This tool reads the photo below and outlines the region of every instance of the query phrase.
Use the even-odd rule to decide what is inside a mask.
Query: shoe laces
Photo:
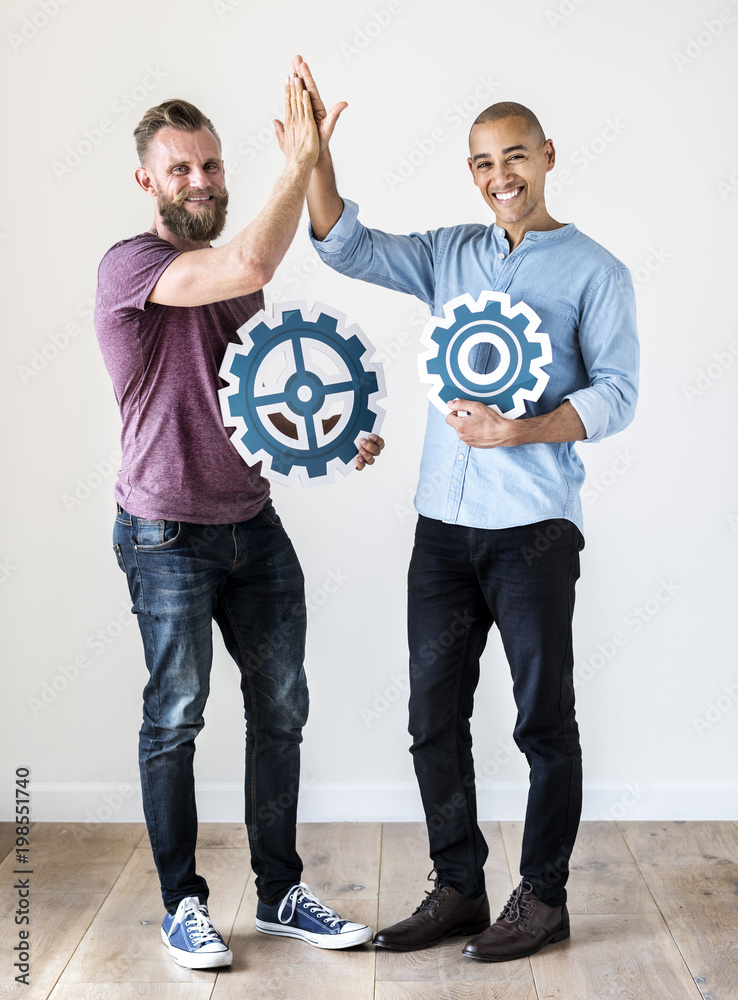
[[[533,905],[529,899],[524,898],[524,893],[532,893],[532,884],[523,880],[511,895],[498,919],[504,919],[510,923],[514,923],[519,921],[523,924],[527,922],[531,915]]]
[[[436,871],[432,869],[428,876],[428,880],[434,882],[434,889],[425,891],[425,898],[412,914],[414,915],[424,910],[433,908],[444,901],[447,894],[447,887],[440,886]]]
[[[210,920],[207,907],[196,899],[186,907],[183,917],[182,922],[193,944],[198,947],[209,942],[221,942],[221,936]]]
[[[344,922],[338,913],[318,898],[305,883],[301,882],[292,887],[283,899],[278,910],[278,920],[284,924],[290,924],[298,905],[319,918],[332,927]],[[285,918],[284,911],[289,905],[290,911]]]

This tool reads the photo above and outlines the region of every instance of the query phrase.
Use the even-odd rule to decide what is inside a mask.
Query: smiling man
[[[462,950],[470,958],[493,962],[521,958],[570,936],[565,887],[581,810],[581,754],[574,708],[572,618],[583,536],[580,491],[585,473],[573,442],[594,441],[623,429],[633,417],[637,393],[638,348],[632,280],[623,263],[572,225],[556,221],[546,209],[545,180],[555,164],[555,148],[530,110],[511,101],[493,105],[479,116],[471,129],[469,165],[472,178],[495,217],[492,225],[465,225],[402,236],[366,228],[358,221],[358,207],[338,194],[328,143],[344,104],[326,111],[305,62],[292,64],[311,96],[322,147],[307,192],[314,244],[322,259],[341,273],[419,297],[440,317],[446,304],[465,294],[478,301],[484,291],[502,293],[536,313],[552,347],[545,388],[515,420],[476,400],[454,399],[446,417],[430,405],[416,503],[419,515],[408,581],[411,749],[425,812],[435,876],[434,887],[410,917],[376,934],[376,946],[398,950],[422,949],[453,935],[475,935]],[[521,880],[492,926],[483,869],[488,849],[478,825],[470,720],[483,650],[492,624],[499,629],[512,676],[518,714],[513,735],[530,766],[530,785],[520,865]],[[480,375],[494,369],[492,350],[469,356]]]
[[[123,458],[116,485],[115,552],[127,579],[149,670],[138,749],[144,812],[165,908],[161,937],[175,963],[190,969],[215,969],[232,963],[232,953],[208,916],[209,885],[196,868],[197,817],[193,760],[209,690],[214,619],[238,668],[246,720],[245,771],[246,823],[257,892],[256,927],[262,933],[299,938],[319,948],[342,949],[371,940],[371,928],[344,920],[301,881],[302,863],[295,847],[299,781],[299,744],[309,705],[304,667],[305,623],[304,581],[298,559],[271,501],[269,483],[261,475],[261,463],[247,466],[231,443],[220,414],[218,370],[229,342],[239,342],[237,329],[264,306],[263,290],[293,240],[320,145],[309,99],[296,79],[286,85],[284,122],[276,125],[285,165],[268,200],[252,221],[221,247],[210,246],[223,230],[228,199],[220,141],[211,121],[187,101],[170,100],[149,110],[134,131],[140,160],[135,179],[154,204],[151,229],[116,243],[100,263],[95,318],[98,339],[121,411]],[[372,465],[384,442],[373,434],[359,449],[357,466]]]

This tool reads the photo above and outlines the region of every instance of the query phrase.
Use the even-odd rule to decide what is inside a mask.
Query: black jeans
[[[530,525],[497,530],[469,528],[419,516],[409,573],[410,725],[414,763],[426,816],[432,858],[440,881],[471,897],[484,891],[483,867],[489,850],[478,826],[470,721],[479,674],[479,662],[491,624],[497,623],[510,668],[518,714],[513,736],[531,768],[520,871],[541,900],[555,907],[565,902],[568,865],[581,813],[581,753],[574,708],[573,659],[571,625],[583,538],[577,527],[568,520],[549,520]]]

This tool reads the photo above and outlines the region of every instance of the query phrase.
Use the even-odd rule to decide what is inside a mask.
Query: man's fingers
[[[307,90],[302,90],[302,106],[307,120],[313,122],[315,121],[314,116],[311,98]]]
[[[300,58],[300,61],[297,65],[297,72],[303,79],[307,88],[317,90],[314,79],[307,63]]]
[[[372,434],[367,438],[362,438],[360,441],[360,449],[364,449],[374,455],[378,455],[384,447],[385,443],[383,439],[377,435]]]
[[[357,458],[357,468],[363,468],[364,465],[370,465],[374,464],[376,458],[381,452],[384,447],[385,442],[380,436],[372,434],[367,438],[362,438],[359,443],[359,452]]]
[[[339,102],[333,106],[327,114],[325,119],[325,123],[323,131],[326,133],[328,138],[330,138],[332,134],[338,119],[343,110],[348,106],[347,102]]]
[[[321,100],[316,84],[306,62],[301,62],[299,66],[298,74],[301,78],[313,101],[318,119],[325,117],[325,108]]]

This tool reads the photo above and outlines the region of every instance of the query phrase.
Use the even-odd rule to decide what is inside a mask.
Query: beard
[[[157,200],[157,205],[161,218],[171,233],[183,240],[190,242],[210,241],[216,239],[224,228],[227,214],[228,192],[211,186],[204,190],[179,192],[173,199],[159,193]],[[186,208],[185,201],[189,196],[211,195],[213,200],[198,207],[196,211],[192,212]]]

